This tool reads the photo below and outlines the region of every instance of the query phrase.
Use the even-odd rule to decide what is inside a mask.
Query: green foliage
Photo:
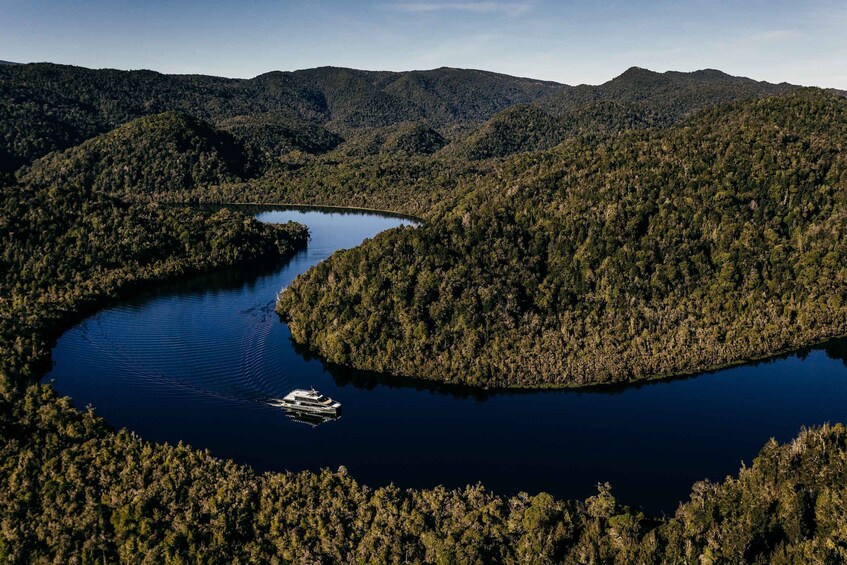
[[[675,517],[656,531],[656,540],[667,562],[699,561],[707,563],[841,563],[847,559],[847,533],[843,509],[845,480],[847,476],[847,429],[841,424],[805,431],[790,444],[780,446],[774,440],[764,447],[750,468],[742,468],[737,478],[728,477],[722,485],[705,482],[694,484],[690,501],[680,506]]]
[[[344,143],[330,157],[334,159],[342,159],[350,157],[363,157],[381,154],[402,157],[430,155],[438,151],[447,144],[447,140],[438,132],[423,122],[397,124],[380,128],[362,129],[348,136]]]
[[[153,195],[157,201],[167,202],[299,204],[355,207],[386,210],[418,216],[427,216],[438,207],[455,200],[454,194],[464,192],[480,176],[493,170],[492,164],[487,162],[469,162],[451,158],[385,153],[355,157],[338,155],[340,149],[317,158],[304,155],[289,155],[262,176],[243,182],[200,187],[189,191],[164,190]]]
[[[517,104],[528,103],[559,92],[567,87],[558,83],[516,77],[478,70],[443,67],[429,71],[414,71],[403,73],[384,89],[395,96],[407,99],[424,110],[422,115],[438,126],[482,122],[501,110]]]
[[[401,127],[386,139],[384,152],[393,153],[397,153],[403,155],[429,155],[436,152],[446,145],[447,142],[443,136],[433,129],[422,123],[417,123],[406,125]]]
[[[572,140],[546,153],[530,154],[504,162],[465,193],[432,212],[425,226],[388,231],[357,248],[339,253],[299,277],[283,294],[277,308],[289,322],[293,337],[333,362],[390,373],[494,387],[569,386],[626,381],[698,371],[809,344],[847,332],[847,269],[847,152],[847,100],[813,90],[715,110],[682,127],[603,138],[591,137]]]

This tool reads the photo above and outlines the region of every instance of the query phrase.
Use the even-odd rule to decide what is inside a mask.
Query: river
[[[312,235],[307,249],[281,264],[194,277],[146,292],[88,318],[64,334],[53,347],[54,368],[45,378],[80,408],[90,405],[114,427],[125,427],[152,441],[175,443],[181,441],[262,470],[314,470],[344,466],[355,479],[374,487],[393,483],[401,487],[462,486],[479,482],[502,494],[546,491],[562,498],[584,498],[596,493],[595,483],[609,481],[618,500],[653,513],[672,513],[697,479],[721,480],[751,460],[770,437],[788,441],[804,426],[847,420],[847,343],[842,340],[780,358],[676,380],[594,391],[497,392],[441,386],[329,366],[298,351],[274,309],[275,295],[296,276],[339,249],[352,247],[384,230],[408,223],[408,219],[368,212],[276,208],[258,213],[260,221],[277,222],[294,220],[308,225]],[[265,401],[309,385],[344,403],[342,418],[313,426],[295,421]]]

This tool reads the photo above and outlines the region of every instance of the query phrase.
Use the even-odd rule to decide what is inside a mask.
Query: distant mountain
[[[411,101],[423,109],[427,120],[436,125],[484,121],[498,112],[515,104],[528,103],[562,90],[565,86],[557,83],[509,76],[490,72],[442,67],[431,71],[415,71],[404,73],[385,88],[387,92]]]
[[[0,60],[0,65],[17,65],[21,63],[19,63],[13,62]]]
[[[539,106],[552,114],[567,117],[572,116],[576,113],[592,113],[592,108],[605,106],[613,101],[617,106],[630,108],[632,113],[641,113],[646,124],[653,125],[671,125],[701,109],[723,103],[782,93],[798,87],[787,83],[773,84],[729,75],[720,71],[708,69],[688,73],[672,71],[660,73],[636,67],[632,67],[619,76],[603,84],[596,86],[583,85],[564,89],[538,102]]]
[[[708,69],[687,73],[670,71],[663,74],[634,66],[605,84],[572,86],[487,72],[443,67],[428,71],[388,72],[326,67],[290,72],[273,71],[248,80],[195,75],[167,75],[149,71],[96,70],[43,63],[0,66],[0,172],[14,170],[51,151],[68,148],[138,117],[177,110],[230,132],[267,164],[293,150],[318,155],[338,147],[345,139],[352,141],[343,151],[354,155],[394,150],[384,144],[390,131],[405,124],[421,124],[436,134],[423,144],[416,142],[399,152],[426,154],[445,136],[458,141],[450,150],[475,159],[502,157],[516,152],[549,148],[575,134],[613,132],[650,127],[668,127],[704,109],[719,104],[780,93],[796,87],[788,84],[769,84]]]
[[[535,102],[535,110],[510,108],[496,115],[461,142],[461,151],[472,158],[500,157],[522,151],[544,149],[554,146],[570,136],[581,133],[615,132],[650,127],[669,127],[707,108],[734,101],[751,99],[781,93],[798,87],[786,83],[774,84],[729,75],[718,70],[708,69],[688,73],[671,71],[660,73],[637,67],[632,67],[616,78],[597,86],[582,85],[574,87],[565,87]]]
[[[271,72],[247,80],[194,75],[166,75],[150,71],[95,70],[47,63],[0,66],[0,170],[13,170],[53,150],[67,148],[138,117],[174,110],[229,128],[234,118],[259,114],[280,117],[279,123],[269,125],[282,128],[293,120],[305,121],[343,136],[360,129],[424,120],[435,129],[478,124],[513,104],[532,102],[563,89],[563,85],[481,71],[443,68],[430,71],[384,72],[327,67],[292,72]],[[238,135],[244,128],[235,127],[232,132]]]
[[[619,76],[603,84],[596,86],[583,85],[564,89],[558,93],[552,94],[539,102],[540,107],[559,116],[572,109],[591,102],[613,100],[624,102],[649,101],[665,114],[677,116],[702,106],[771,94],[777,94],[796,87],[787,83],[773,84],[740,77],[735,77],[714,69],[707,69],[688,73],[672,71],[660,73],[637,67],[632,67]]]
[[[248,174],[249,164],[242,146],[230,134],[215,130],[206,123],[179,112],[167,112],[134,120],[106,134],[100,135],[66,151],[52,153],[34,162],[20,177],[23,183],[35,186],[57,185],[83,188],[133,199],[143,199],[152,193],[173,190],[190,190],[196,187],[241,180]]]

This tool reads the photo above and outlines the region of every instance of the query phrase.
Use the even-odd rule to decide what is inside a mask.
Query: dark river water
[[[770,437],[788,441],[804,426],[847,420],[847,346],[843,340],[781,358],[684,379],[609,390],[500,393],[433,385],[326,366],[293,348],[287,327],[274,312],[275,295],[296,276],[339,249],[352,247],[380,232],[409,222],[401,218],[370,213],[275,209],[257,216],[265,222],[299,221],[312,230],[308,248],[286,263],[266,266],[263,271],[225,272],[166,285],[96,314],[65,333],[53,349],[54,368],[47,378],[79,408],[90,404],[115,427],[125,427],[152,441],[182,442],[263,470],[295,470],[346,467],[354,478],[373,487],[393,483],[401,487],[462,486],[479,482],[502,494],[546,491],[563,498],[584,498],[596,492],[595,483],[609,481],[618,499],[652,513],[672,513],[697,479],[720,480],[751,460]],[[294,421],[265,401],[309,385],[344,403],[342,418],[313,426]]]

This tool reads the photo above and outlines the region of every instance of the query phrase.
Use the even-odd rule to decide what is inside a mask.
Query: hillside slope
[[[525,151],[548,149],[558,144],[572,134],[564,120],[533,105],[516,105],[501,112],[457,142],[449,150],[473,160],[504,157]]]
[[[189,116],[176,112],[167,112],[134,120],[108,133],[88,140],[77,146],[62,152],[56,152],[38,160],[21,174],[21,181],[26,184],[43,187],[58,183],[134,199],[157,193],[184,190],[243,179],[249,169],[248,159],[242,147],[233,137]]]
[[[57,328],[121,292],[182,274],[287,254],[305,243],[306,229],[295,224],[274,227],[226,210],[211,214],[190,210],[124,203],[103,194],[59,186],[2,188],[0,294],[5,306],[0,313],[0,444],[0,559],[11,562],[133,561],[138,555],[157,561],[200,561],[358,563],[362,562],[613,563],[741,562],[758,563],[840,563],[847,556],[843,502],[847,496],[847,431],[842,424],[804,431],[790,444],[767,443],[753,463],[721,483],[698,482],[672,518],[651,518],[618,502],[607,483],[585,501],[560,501],[545,493],[499,495],[477,485],[451,490],[443,488],[401,490],[392,485],[374,489],[356,482],[343,467],[334,472],[262,473],[184,445],[153,444],[126,430],[116,432],[92,410],[78,411],[47,384],[36,384]]]
[[[334,149],[343,141],[341,137],[314,123],[273,112],[237,116],[219,121],[216,127],[231,134],[237,139],[242,140],[249,152],[253,154],[269,167],[281,157],[293,151],[298,151],[310,154],[318,155]]]
[[[571,140],[548,152],[512,159],[482,180],[454,207],[445,208],[422,227],[390,231],[355,249],[335,255],[298,278],[282,296],[277,308],[289,322],[293,337],[333,362],[391,373],[486,386],[570,386],[627,381],[697,371],[808,344],[847,331],[847,140],[847,100],[820,91],[808,90],[712,111],[681,127]]]
[[[423,122],[412,122],[377,128],[363,130],[349,137],[332,157],[338,158],[351,157],[358,157],[383,154],[387,156],[400,154],[408,156],[419,155],[432,155],[448,143],[441,134]]]

